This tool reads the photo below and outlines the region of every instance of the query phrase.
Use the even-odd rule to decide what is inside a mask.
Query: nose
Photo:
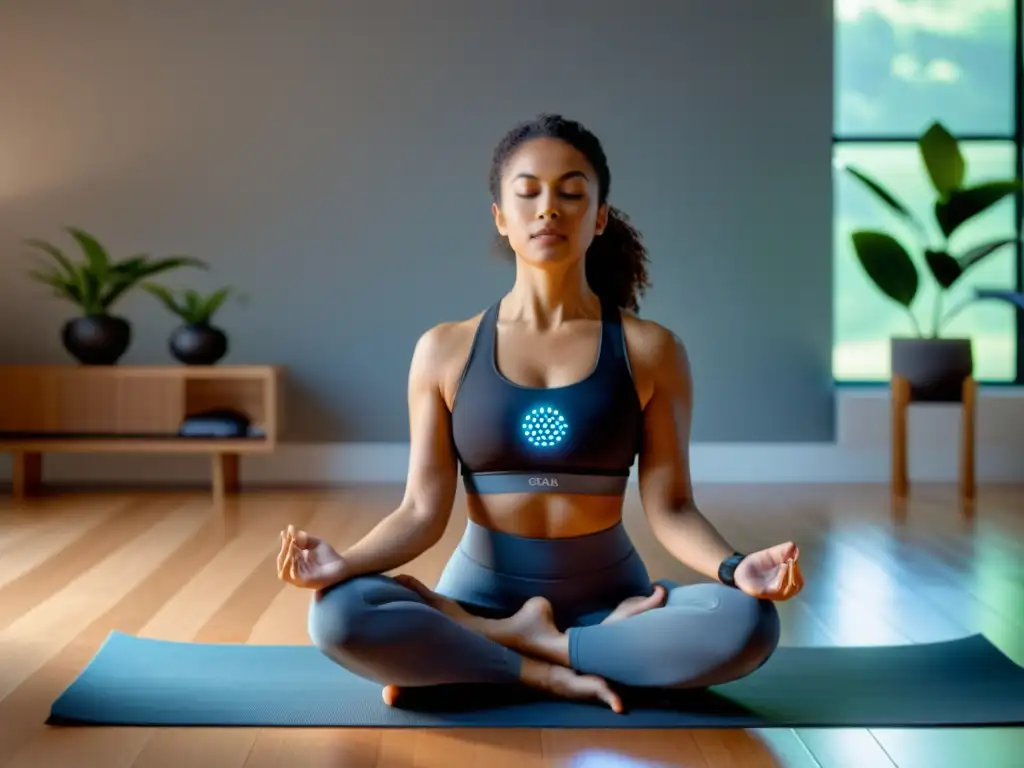
[[[557,210],[552,208],[548,208],[539,213],[539,218],[543,220],[552,220],[557,219],[560,215]]]

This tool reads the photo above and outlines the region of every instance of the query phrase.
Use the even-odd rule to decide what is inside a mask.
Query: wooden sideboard
[[[43,455],[50,453],[89,453],[104,452],[168,454],[209,454],[212,459],[212,488],[216,499],[240,490],[239,461],[241,455],[272,452],[278,445],[281,367],[275,366],[150,366],[0,365],[0,451],[13,455],[12,492],[17,499],[37,492],[43,481]],[[229,409],[245,414],[253,428],[246,436],[212,438],[179,436],[179,429],[186,417],[218,409]]]

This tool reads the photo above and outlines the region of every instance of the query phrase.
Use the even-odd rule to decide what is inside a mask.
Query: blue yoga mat
[[[876,647],[782,647],[762,668],[745,679],[703,691],[670,694],[632,690],[622,691],[628,712],[619,716],[600,704],[550,700],[524,688],[446,687],[420,691],[395,709],[382,703],[380,686],[345,672],[313,647],[186,643],[138,638],[114,631],[72,685],[53,703],[48,723],[78,725],[329,727],[393,727],[670,728],[1007,726],[1024,724],[1024,670],[979,635],[934,644]]]

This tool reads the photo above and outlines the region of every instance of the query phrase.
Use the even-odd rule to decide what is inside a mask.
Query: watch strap
[[[720,565],[718,571],[718,577],[721,582],[727,586],[736,588],[734,577],[735,570],[745,557],[743,553],[736,552],[725,558]]]

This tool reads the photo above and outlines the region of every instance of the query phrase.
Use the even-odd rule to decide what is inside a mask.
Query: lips
[[[541,238],[546,239],[559,239],[564,240],[565,236],[561,233],[555,230],[545,229],[531,235],[532,240]]]

